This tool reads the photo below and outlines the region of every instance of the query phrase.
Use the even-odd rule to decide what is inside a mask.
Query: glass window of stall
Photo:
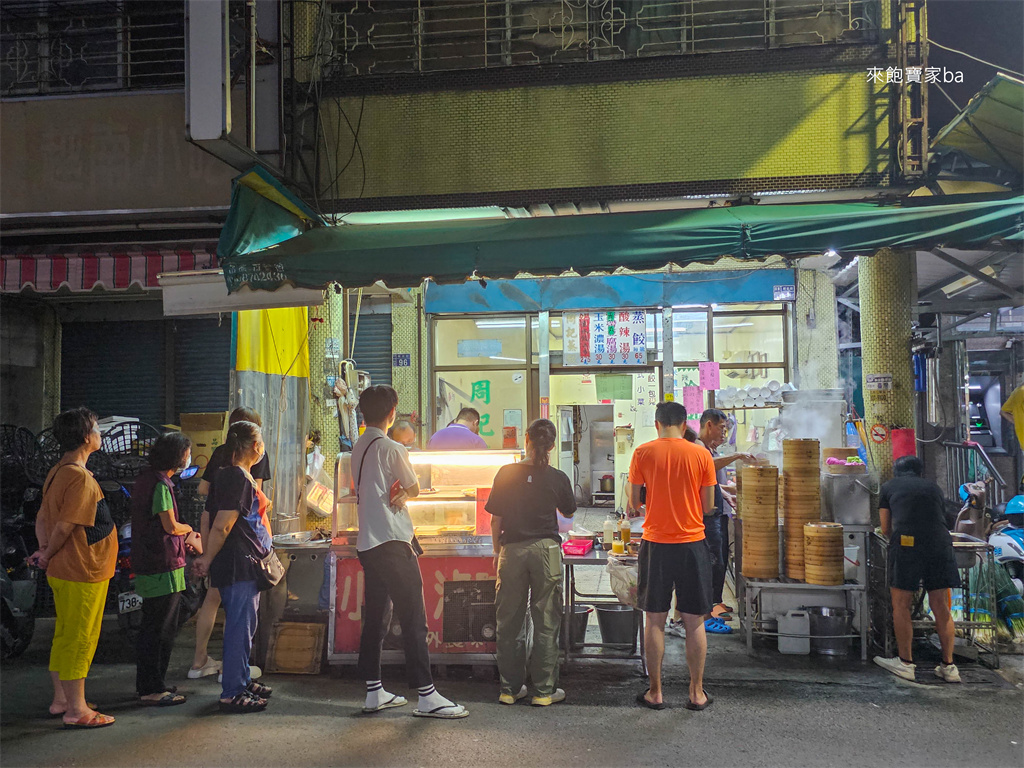
[[[673,346],[677,388],[697,384],[697,364],[710,359],[720,364],[720,387],[718,391],[705,393],[704,407],[718,407],[730,415],[732,424],[724,451],[757,452],[773,449],[772,442],[778,414],[776,403],[790,379],[790,313],[785,303],[740,303],[705,306],[683,306],[673,308]]]
[[[463,407],[473,407],[481,413],[480,435],[490,449],[523,447],[523,432],[529,421],[530,390],[534,379],[527,358],[530,330],[526,315],[480,315],[436,318],[431,326],[433,363],[432,400],[434,407],[431,414],[434,431],[447,427]],[[507,434],[505,427],[515,430]]]
[[[721,388],[714,394],[715,406],[729,413],[733,425],[727,439],[728,451],[759,453],[777,450],[778,402],[790,379],[789,306],[781,303],[719,305],[713,308],[711,343],[713,358],[720,363]]]

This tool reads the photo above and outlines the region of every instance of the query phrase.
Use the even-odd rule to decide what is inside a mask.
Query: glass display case
[[[420,494],[407,502],[416,537],[426,546],[432,537],[457,536],[490,536],[490,519],[483,509],[495,476],[502,466],[520,461],[521,452],[516,450],[481,450],[441,452],[412,451],[409,456],[419,481]],[[358,519],[355,496],[351,489],[351,482],[344,482],[343,473],[350,478],[350,468],[339,459],[339,466],[334,519],[334,536],[353,540],[358,527]]]

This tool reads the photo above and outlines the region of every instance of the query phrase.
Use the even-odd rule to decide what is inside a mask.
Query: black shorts
[[[915,591],[922,586],[928,591],[949,588],[961,587],[960,573],[956,566],[955,557],[952,546],[942,547],[901,546],[899,534],[894,534],[889,545],[887,556],[891,587],[907,591]]]
[[[667,613],[671,608],[673,589],[676,594],[676,609],[682,613],[701,615],[709,613],[713,605],[712,559],[707,540],[677,544],[656,543],[641,539],[638,562],[638,608],[646,612],[657,613]]]

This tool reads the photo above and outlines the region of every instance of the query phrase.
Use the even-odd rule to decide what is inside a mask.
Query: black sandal
[[[246,689],[248,692],[259,698],[268,699],[272,694],[272,687],[261,684],[255,681],[251,681]]]
[[[246,690],[234,697],[230,702],[219,701],[219,706],[221,711],[227,713],[245,714],[262,711],[266,709],[268,702],[265,698],[260,698],[253,695]]]

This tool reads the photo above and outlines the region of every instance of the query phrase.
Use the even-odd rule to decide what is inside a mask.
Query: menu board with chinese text
[[[612,311],[563,313],[563,366],[592,366],[647,365],[647,320],[645,310],[613,310]]]

